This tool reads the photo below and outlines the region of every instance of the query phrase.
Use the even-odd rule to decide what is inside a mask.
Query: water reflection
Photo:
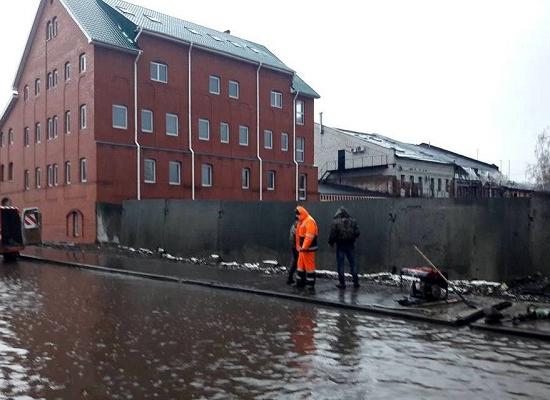
[[[17,398],[77,399],[204,398],[213,399],[292,398],[305,399],[358,398],[515,398],[522,397],[547,399],[549,391],[550,345],[542,342],[482,334],[465,329],[457,330],[424,324],[416,324],[267,298],[55,267],[21,263],[10,266],[0,264],[0,397]],[[347,291],[344,296],[353,296],[353,291]]]

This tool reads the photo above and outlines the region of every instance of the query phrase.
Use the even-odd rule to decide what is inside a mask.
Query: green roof
[[[315,98],[320,98],[320,95],[314,90],[304,81],[296,74],[295,74],[293,78],[292,87],[294,93],[299,92],[300,95],[302,95]]]

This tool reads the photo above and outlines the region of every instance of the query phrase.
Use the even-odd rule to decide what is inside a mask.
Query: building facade
[[[38,207],[42,213],[44,240],[92,243],[96,238],[96,203],[120,203],[127,199],[163,198],[203,200],[213,199],[263,201],[317,200],[317,171],[314,165],[314,101],[319,95],[265,47],[233,36],[117,0],[42,0],[14,84],[14,95],[0,120],[0,195],[20,208]]]
[[[343,129],[333,128],[316,124],[315,131],[315,161],[318,166],[318,177],[322,187],[326,184],[330,185],[330,195],[334,196],[334,186],[339,185],[346,188],[361,189],[366,196],[415,197],[446,198],[465,198],[469,199],[499,197],[521,197],[529,195],[530,191],[516,188],[500,172],[497,166],[467,157],[453,152],[424,143],[417,145],[401,142],[378,134],[357,132]],[[323,200],[323,189],[320,196]]]

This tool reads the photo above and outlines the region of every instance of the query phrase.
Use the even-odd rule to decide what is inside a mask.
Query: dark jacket
[[[360,234],[359,228],[355,219],[351,217],[344,207],[340,207],[336,213],[332,222],[328,242],[331,246],[335,244],[340,245],[352,245]]]

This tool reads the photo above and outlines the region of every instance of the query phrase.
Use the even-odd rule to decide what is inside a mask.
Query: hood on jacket
[[[337,211],[335,215],[334,214],[334,218],[349,218],[350,216],[350,215],[346,209],[344,208],[346,207],[341,206]]]
[[[299,217],[299,221],[302,221],[308,217],[309,215],[308,211],[303,207],[301,206],[297,206],[295,212],[296,210],[296,213]]]

